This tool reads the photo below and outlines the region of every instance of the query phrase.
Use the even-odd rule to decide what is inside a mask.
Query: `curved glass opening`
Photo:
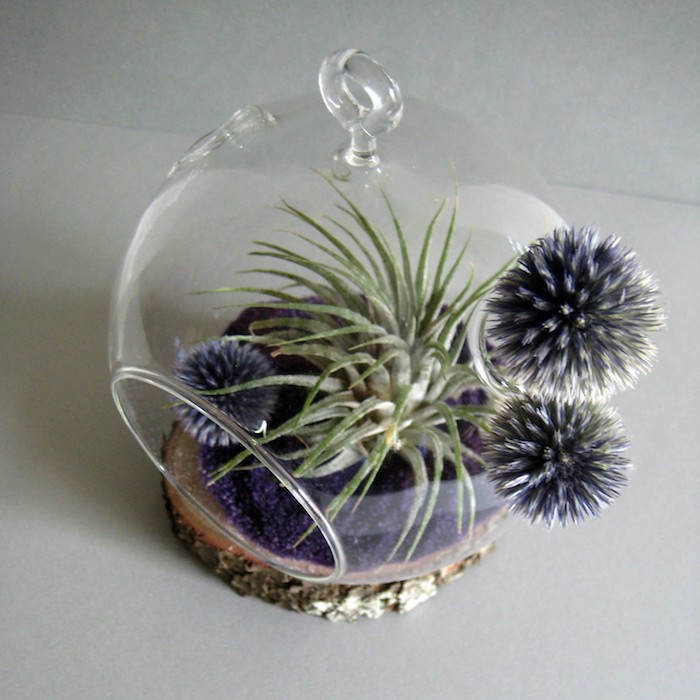
[[[188,524],[198,529],[204,526],[214,546],[225,549],[228,543],[240,547],[251,557],[297,578],[322,583],[337,581],[346,571],[346,560],[342,545],[336,532],[316,502],[282,462],[227,416],[193,392],[152,371],[132,367],[117,369],[112,384],[112,394],[121,415],[137,440],[175,492],[179,513]],[[172,408],[179,402],[185,403],[224,430],[253,453],[256,467],[241,470],[233,478],[238,481],[226,483],[227,476],[217,480],[206,471],[206,458],[197,442],[182,429]],[[290,532],[285,521],[298,524],[299,532]],[[246,517],[236,518],[237,514],[244,511]]]

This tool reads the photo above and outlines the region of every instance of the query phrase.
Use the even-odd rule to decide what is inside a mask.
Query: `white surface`
[[[548,533],[516,523],[485,562],[407,616],[353,624],[332,624],[238,597],[203,569],[169,532],[156,472],[122,425],[109,397],[106,358],[107,311],[112,282],[138,218],[172,161],[188,147],[191,137],[18,115],[0,116],[0,351],[0,569],[4,602],[0,606],[0,695],[3,699],[182,698],[472,698],[691,699],[700,695],[700,483],[697,452],[699,311],[700,207],[566,187],[554,188],[563,214],[579,224],[596,221],[607,231],[622,234],[660,278],[669,315],[668,330],[659,337],[660,357],[655,372],[617,400],[633,443],[634,471],[631,486],[604,517],[578,528]],[[64,2],[40,18],[36,3],[16,4],[2,20],[7,31],[23,12],[26,32],[35,19],[35,63],[19,66],[25,47],[2,45],[15,61],[0,82],[2,109],[21,112],[43,101],[65,118],[107,122],[106,97],[92,81],[109,64],[128,84],[112,79],[118,106],[132,88],[141,106],[159,65],[143,36],[132,46],[118,23],[116,35],[97,21],[108,10],[88,9],[70,26]],[[172,68],[152,104],[181,99],[182,114],[196,115],[193,135],[212,126],[208,110],[229,112],[237,102],[228,92],[221,106],[207,104],[213,87],[206,83],[200,102],[173,93]],[[231,54],[296,80],[300,64],[253,49],[251,37]],[[188,45],[191,60],[219,50],[218,67],[198,66],[209,81],[229,55],[219,44],[215,12],[208,4],[213,47]],[[178,41],[190,36],[177,17],[191,5],[174,2],[172,15],[159,6],[151,17],[171,17]],[[651,175],[652,191],[680,200],[687,196],[665,181],[662,169]],[[485,63],[513,80],[523,68],[511,55]],[[684,180],[698,186],[697,167],[682,154],[675,164]],[[447,65],[444,47],[431,36],[429,59]],[[322,44],[314,31],[300,53],[304,61]],[[624,156],[605,154],[613,164],[608,177],[627,170]],[[398,26],[417,26],[411,2]],[[500,118],[516,130],[524,127],[517,112]],[[137,13],[141,5],[122,3],[108,12]],[[133,75],[119,62],[130,49],[134,52]],[[250,26],[268,26],[270,9],[257,20],[246,14]],[[594,135],[589,146],[603,154],[607,141]],[[650,104],[644,121],[666,118]],[[299,41],[301,26],[293,21],[289,33]],[[23,69],[33,73],[28,83],[17,83]],[[155,20],[140,31],[162,32]],[[50,24],[57,34],[42,49]],[[104,48],[104,64],[89,65]],[[166,129],[158,121],[134,126]],[[623,145],[628,135],[621,125],[617,133]],[[83,102],[71,89],[83,85]],[[418,60],[401,70],[411,76]]]

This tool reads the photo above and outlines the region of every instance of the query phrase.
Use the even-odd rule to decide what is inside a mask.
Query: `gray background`
[[[698,421],[698,285],[695,267],[700,254],[700,4],[696,2],[222,2],[30,2],[0,2],[0,358],[0,570],[4,588],[0,614],[0,695],[4,698],[321,698],[692,698],[700,696],[699,487],[696,428]],[[319,62],[331,51],[347,45],[365,49],[387,67],[405,92],[456,109],[518,151],[550,181],[564,217],[619,233],[659,275],[670,317],[655,372],[616,400],[633,441],[633,485],[604,517],[579,528],[547,533],[516,522],[487,561],[406,617],[333,625],[237,597],[200,567],[168,532],[156,474],[120,422],[107,391],[106,326],[111,285],[140,214],[170,165],[196,137],[220,124],[238,107],[314,90]]]
[[[260,103],[313,90],[320,60],[336,48],[361,47],[382,62],[407,93],[453,107],[481,125],[488,126],[501,141],[516,147],[550,182],[699,203],[700,122],[700,5],[696,0],[640,1],[563,0],[468,2],[447,1],[313,2],[192,2],[185,0],[166,2],[64,0],[4,3],[0,49],[0,93],[3,112],[164,132],[200,135],[220,123],[243,102]]]

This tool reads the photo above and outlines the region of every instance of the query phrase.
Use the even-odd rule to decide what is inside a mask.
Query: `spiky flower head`
[[[486,440],[485,453],[488,474],[496,489],[513,511],[523,515],[533,522],[542,521],[549,527],[557,520],[564,526],[569,522],[578,522],[587,516],[597,514],[611,502],[626,483],[630,462],[623,454],[629,445],[616,411],[611,406],[581,400],[569,403],[519,396],[509,398],[491,420],[491,431]]]
[[[259,386],[235,392],[227,391],[245,383],[273,375],[274,369],[269,358],[255,346],[241,344],[234,339],[225,337],[199,342],[188,351],[181,351],[176,360],[173,373],[175,377],[202,395],[207,400],[243,427],[251,431],[258,431],[271,416],[275,407],[279,389],[275,385]],[[175,408],[185,428],[198,442],[213,447],[225,447],[236,443],[235,439],[202,413],[184,403],[178,403]]]
[[[488,336],[496,345],[499,368],[507,378],[530,393],[548,398],[605,397],[618,390],[632,386],[640,373],[650,369],[656,351],[648,334],[663,327],[663,314],[657,303],[658,290],[656,282],[640,265],[634,252],[624,247],[618,237],[612,236],[601,239],[596,228],[558,230],[534,243],[518,260],[516,265],[499,280],[486,306],[490,316]]]

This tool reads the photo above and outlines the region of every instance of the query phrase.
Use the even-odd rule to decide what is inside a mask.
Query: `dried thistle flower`
[[[597,228],[571,229],[559,230],[533,244],[519,259],[516,265],[500,279],[486,307],[490,314],[489,339],[495,342],[499,366],[509,379],[523,387],[527,392],[549,398],[606,397],[615,391],[632,386],[640,373],[650,369],[656,351],[648,334],[663,327],[663,314],[657,303],[658,289],[655,281],[640,265],[634,252],[625,248],[617,237],[611,236],[600,241]]]
[[[549,527],[557,520],[564,526],[569,522],[579,522],[587,515],[596,515],[611,502],[626,483],[630,461],[622,455],[630,443],[622,432],[622,424],[615,410],[609,406],[593,402],[580,401],[568,403],[518,396],[506,400],[501,409],[491,420],[491,432],[486,438],[485,453],[488,473],[497,491],[508,503],[512,511],[523,515],[533,522],[542,521]]]
[[[234,338],[222,337],[201,342],[187,351],[180,351],[173,372],[175,377],[200,393],[215,406],[248,430],[257,431],[270,417],[274,409],[278,394],[278,387],[273,385],[259,386],[235,392],[227,391],[232,387],[270,376],[275,372],[272,363],[264,353],[254,346],[239,344]],[[184,403],[178,403],[175,408],[186,430],[199,442],[212,447],[224,447],[237,443],[233,437],[200,412]]]

